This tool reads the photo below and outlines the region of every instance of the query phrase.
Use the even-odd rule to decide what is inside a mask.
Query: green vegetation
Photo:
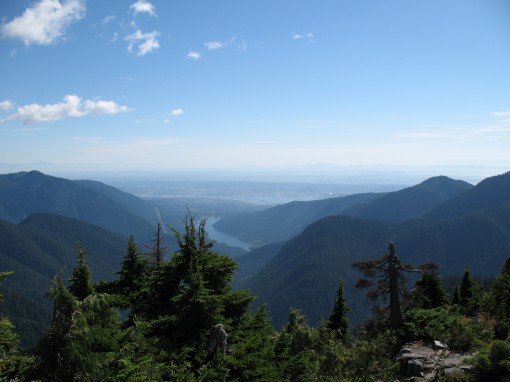
[[[396,323],[384,306],[373,316],[378,330],[371,330],[368,322],[365,330],[349,331],[348,302],[344,293],[345,283],[337,280],[336,298],[330,300],[330,318],[316,327],[310,326],[300,310],[291,307],[286,322],[279,332],[272,327],[265,305],[252,313],[248,307],[253,298],[244,290],[233,290],[230,285],[236,265],[229,257],[213,252],[213,245],[205,236],[205,220],[197,221],[189,214],[184,221],[184,232],[174,231],[180,248],[168,260],[155,261],[139,252],[133,237],[129,238],[117,279],[92,285],[86,250],[78,242],[76,246],[76,264],[68,285],[57,275],[48,294],[53,303],[53,319],[49,330],[42,336],[30,357],[21,354],[13,327],[7,319],[0,320],[0,344],[3,356],[0,361],[0,377],[26,381],[242,381],[392,381],[399,378],[401,367],[394,359],[400,346],[405,342],[438,340],[448,344],[451,351],[478,352],[470,361],[471,373],[445,379],[471,381],[502,380],[510,375],[510,338],[499,338],[507,326],[506,303],[510,301],[509,274],[510,257],[505,263],[491,290],[484,292],[476,288],[467,268],[458,288],[464,298],[469,295],[466,305],[449,305],[435,267],[421,267],[422,274],[411,293],[403,293],[399,300],[400,320]],[[393,261],[397,275],[407,269],[396,258],[394,246],[389,245],[390,253],[380,259],[356,263],[364,273],[382,281],[371,296],[383,297],[389,286],[390,273],[389,262]],[[406,284],[399,283],[399,296]],[[477,310],[465,309],[476,305]]]

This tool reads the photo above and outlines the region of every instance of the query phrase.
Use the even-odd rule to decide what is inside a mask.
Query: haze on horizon
[[[227,0],[217,2],[137,0],[122,2],[94,0],[36,0],[27,2],[5,1],[0,4],[0,172],[37,169],[54,173],[78,173],[194,171],[226,171],[260,173],[288,171],[305,174],[316,171],[354,173],[405,172],[417,176],[447,175],[473,181],[510,170],[510,48],[510,3],[505,0],[482,1],[466,0],[411,2],[405,0],[313,1],[242,2]]]

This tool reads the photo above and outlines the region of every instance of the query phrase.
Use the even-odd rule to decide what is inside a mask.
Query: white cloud
[[[183,114],[184,114],[184,112],[182,108],[177,108],[179,109],[175,109],[171,111],[170,115],[173,116],[179,116]]]
[[[151,16],[156,17],[155,9],[154,5],[144,0],[138,0],[138,1],[132,4],[131,3],[130,9],[132,9],[135,15],[137,15],[141,13],[147,13]]]
[[[309,39],[309,40],[313,39],[314,36],[313,33],[309,32],[310,33],[300,34],[294,34],[290,37],[295,40],[305,39]]]
[[[117,17],[116,15],[109,15],[105,17],[100,21],[104,24],[107,24],[114,21]]]
[[[201,53],[197,51],[189,51],[186,57],[189,59],[199,60],[201,57]]]
[[[0,123],[11,120],[18,119],[22,120],[24,124],[29,124],[41,122],[49,122],[59,120],[68,117],[81,117],[89,115],[115,114],[131,110],[126,106],[121,106],[112,101],[92,100],[86,100],[84,103],[77,95],[65,95],[63,102],[52,104],[41,105],[35,103],[22,106],[17,109],[16,113],[10,115],[3,119],[0,119]]]
[[[69,26],[74,22],[79,20],[85,16],[85,3],[81,0],[66,0],[61,3],[59,0],[41,0],[30,8],[27,8],[22,15],[15,18],[1,27],[2,37],[15,38],[21,39],[27,45],[34,44],[45,45],[49,45],[57,41],[64,36]]]
[[[0,110],[7,111],[12,110],[10,109],[14,108],[14,103],[12,101],[8,100],[5,100],[0,102]]]
[[[155,31],[146,33],[144,33],[140,30],[136,30],[136,32],[132,34],[127,36],[124,40],[128,42],[128,52],[132,53],[133,48],[136,46],[138,50],[137,55],[139,56],[143,56],[159,48],[159,39],[158,41],[159,32]]]
[[[235,37],[233,37],[228,41],[227,42],[213,41],[205,42],[204,45],[208,50],[216,50],[221,49],[230,45],[235,41]]]
[[[502,112],[496,112],[492,113],[493,116],[500,117],[506,117],[510,116],[510,111],[506,111]]]

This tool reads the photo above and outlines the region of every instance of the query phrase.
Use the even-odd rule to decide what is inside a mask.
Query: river
[[[245,250],[249,251],[254,244],[238,239],[238,238],[216,230],[213,226],[216,222],[220,220],[220,218],[212,217],[208,217],[206,225],[206,232],[209,238],[218,242],[223,243],[229,246],[241,248]]]

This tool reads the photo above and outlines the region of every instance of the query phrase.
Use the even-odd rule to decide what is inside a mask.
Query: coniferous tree
[[[174,254],[169,262],[157,267],[151,280],[151,302],[138,310],[142,316],[149,316],[155,329],[163,338],[169,352],[175,352],[187,347],[189,360],[198,366],[207,356],[207,339],[213,326],[221,323],[227,331],[238,326],[253,298],[245,291],[233,291],[230,285],[236,265],[235,260],[211,251],[213,244],[207,240],[205,230],[206,219],[202,219],[198,224],[193,216],[187,215],[184,221],[184,233],[174,231],[180,250]]]
[[[88,381],[103,380],[108,371],[107,366],[117,347],[116,342],[116,336],[118,325],[117,317],[110,298],[105,294],[91,294],[82,300],[78,299],[65,285],[60,277],[55,277],[48,295],[53,301],[54,310],[52,324],[49,330],[40,340],[35,351],[37,362],[35,377],[44,381],[68,381],[79,380]]]
[[[431,269],[435,269],[437,265],[430,263],[422,265],[417,269],[411,269],[407,266],[403,265],[396,254],[394,243],[390,241],[388,247],[389,253],[377,259],[355,262],[352,266],[358,268],[368,279],[359,279],[355,287],[360,288],[375,287],[367,293],[367,297],[375,301],[380,297],[384,298],[389,295],[389,318],[390,326],[394,329],[398,329],[401,325],[403,320],[400,297],[405,287],[406,279],[404,272],[422,272]]]
[[[478,303],[478,292],[476,283],[473,279],[471,275],[471,271],[469,267],[466,267],[463,275],[459,289],[459,304],[462,308],[463,313],[469,316],[473,316],[479,310]]]
[[[70,284],[69,289],[74,296],[80,300],[84,300],[88,296],[94,292],[91,281],[91,275],[86,259],[86,250],[82,248],[79,242],[77,242],[76,247],[77,254],[76,258],[77,266],[73,270],[72,277],[70,280]]]
[[[121,265],[121,269],[118,273],[119,277],[117,284],[118,293],[122,294],[127,301],[132,304],[134,301],[138,293],[146,281],[148,274],[147,260],[142,256],[137,247],[132,234],[129,239],[125,256],[123,258]]]
[[[489,298],[490,302],[490,310],[493,316],[497,320],[497,324],[495,330],[497,337],[502,339],[506,339],[510,333],[510,257],[505,260],[500,273],[497,277],[492,286]]]
[[[164,262],[164,257],[167,251],[167,246],[163,245],[162,229],[162,225],[158,222],[156,231],[154,234],[154,238],[151,245],[146,247],[150,250],[148,254],[150,261],[152,265],[157,266]]]
[[[0,380],[4,381],[15,381],[23,371],[25,365],[22,365],[29,360],[21,355],[19,340],[14,330],[14,326],[8,318],[0,317]],[[0,282],[4,280],[9,275],[13,272],[0,272]],[[3,302],[3,296],[0,292],[0,303]]]
[[[435,271],[430,272],[424,272],[421,279],[416,281],[412,296],[412,300],[417,307],[424,309],[431,309],[447,305],[447,298],[438,275]]]
[[[334,306],[330,314],[329,318],[327,322],[327,327],[331,330],[335,331],[339,338],[345,338],[348,332],[349,322],[347,316],[348,311],[346,299],[344,293],[344,286],[342,281],[341,281],[337,290],[336,299]]]
[[[459,287],[455,286],[454,292],[451,303],[453,305],[459,305],[460,301],[460,298],[458,288]]]

